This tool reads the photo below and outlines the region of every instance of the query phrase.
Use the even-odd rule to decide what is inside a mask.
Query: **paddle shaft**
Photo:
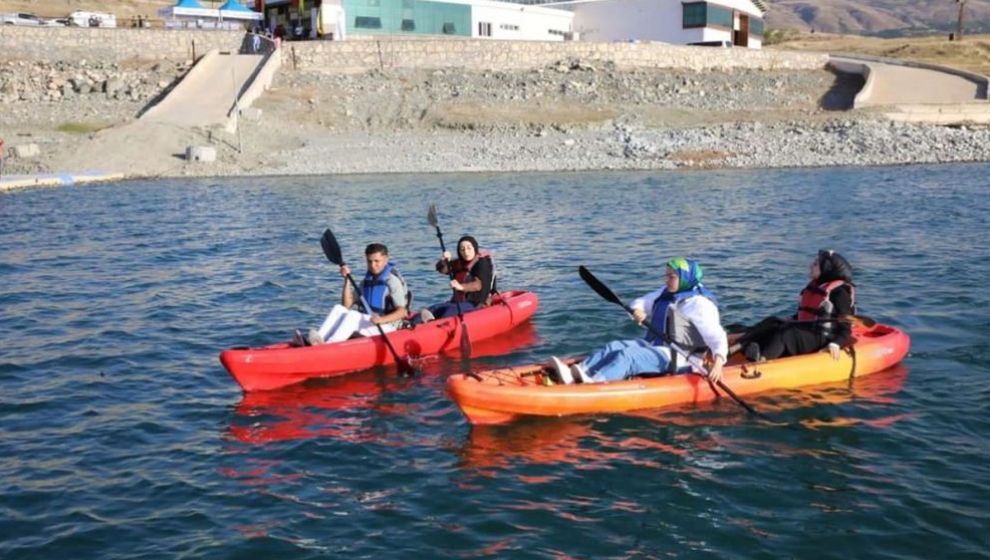
[[[435,225],[436,235],[439,241],[441,247],[442,253],[446,253],[446,249],[441,230],[439,225]],[[457,294],[455,293],[453,298],[457,311],[458,316],[463,324],[463,312],[460,303],[457,298]],[[451,262],[444,254],[444,261],[446,265],[450,280],[454,280],[454,273],[452,269]]]
[[[743,400],[720,379],[715,384],[729,395],[735,402],[741,406],[751,414],[765,418],[766,416],[758,412],[750,405]],[[644,322],[643,325],[655,336],[661,339],[665,337],[660,333],[649,323]],[[718,396],[718,392],[712,385],[712,380],[706,375],[703,376],[712,388],[713,392]],[[624,304],[622,305],[631,315],[633,310]],[[670,349],[672,353],[677,351],[672,345]]]

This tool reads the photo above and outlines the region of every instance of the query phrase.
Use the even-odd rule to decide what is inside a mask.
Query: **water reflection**
[[[522,464],[557,464],[588,468],[614,464],[617,460],[651,468],[670,468],[663,458],[685,458],[696,451],[717,449],[737,457],[766,453],[766,441],[756,442],[729,432],[706,430],[714,426],[730,427],[742,425],[778,430],[785,426],[801,427],[817,430],[865,425],[877,429],[886,429],[908,416],[900,411],[888,414],[884,412],[896,408],[909,369],[901,365],[845,383],[831,383],[785,392],[763,394],[749,399],[750,404],[776,421],[750,420],[742,410],[726,398],[718,402],[678,408],[639,411],[618,415],[592,417],[532,418],[504,426],[472,426],[458,453],[461,467],[481,471],[502,469]],[[774,452],[780,455],[806,455],[806,450],[779,444]],[[683,428],[707,428],[685,432]],[[646,421],[630,423],[630,419]],[[545,482],[542,478],[530,482]]]
[[[380,433],[364,426],[365,419],[372,416],[410,415],[415,413],[415,405],[399,404],[388,398],[389,392],[402,390],[416,380],[396,378],[394,371],[385,367],[332,378],[315,380],[305,384],[291,386],[278,390],[245,393],[235,409],[233,421],[228,429],[229,434],[238,441],[248,444],[265,444],[273,442],[321,437],[330,437],[357,443],[381,440]],[[539,342],[535,327],[528,322],[504,335],[473,343],[471,351],[471,359],[506,355]],[[426,376],[439,376],[461,371],[466,367],[492,367],[466,363],[457,352],[449,356],[431,356],[417,360],[416,367]]]

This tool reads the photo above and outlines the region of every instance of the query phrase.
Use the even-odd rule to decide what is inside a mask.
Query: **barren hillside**
[[[956,2],[949,0],[934,1],[930,0],[771,0],[767,20],[770,27],[822,32],[888,36],[945,34],[956,30],[959,9]],[[965,8],[965,33],[990,32],[990,0],[967,0]]]

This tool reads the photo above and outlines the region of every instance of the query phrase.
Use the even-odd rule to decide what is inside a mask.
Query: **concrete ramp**
[[[272,72],[264,72],[268,62],[264,55],[227,53],[212,49],[199,61],[173,90],[159,103],[141,115],[139,120],[185,127],[207,127],[220,125],[230,130],[236,128],[235,106],[242,108],[250,105],[260,92],[245,100],[245,94],[259,88],[263,91],[270,83]],[[267,82],[259,83],[257,78],[267,76]],[[277,57],[271,57],[270,61],[277,64]]]
[[[948,104],[971,103],[987,100],[987,77],[948,67],[903,61],[885,60],[862,56],[832,55],[829,64],[841,72],[860,74],[865,77],[865,85],[856,96],[854,104],[855,108],[891,106],[907,104]]]

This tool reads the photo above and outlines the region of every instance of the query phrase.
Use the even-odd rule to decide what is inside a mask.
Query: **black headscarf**
[[[824,283],[836,280],[842,280],[849,283],[853,283],[853,268],[846,259],[839,254],[831,250],[821,250],[818,254],[818,262],[820,270],[819,283]]]
[[[458,253],[458,257],[460,257],[459,252],[459,248],[462,242],[467,241],[473,246],[476,255],[480,253],[479,244],[473,236],[468,235],[464,235],[459,239],[457,243]]]

